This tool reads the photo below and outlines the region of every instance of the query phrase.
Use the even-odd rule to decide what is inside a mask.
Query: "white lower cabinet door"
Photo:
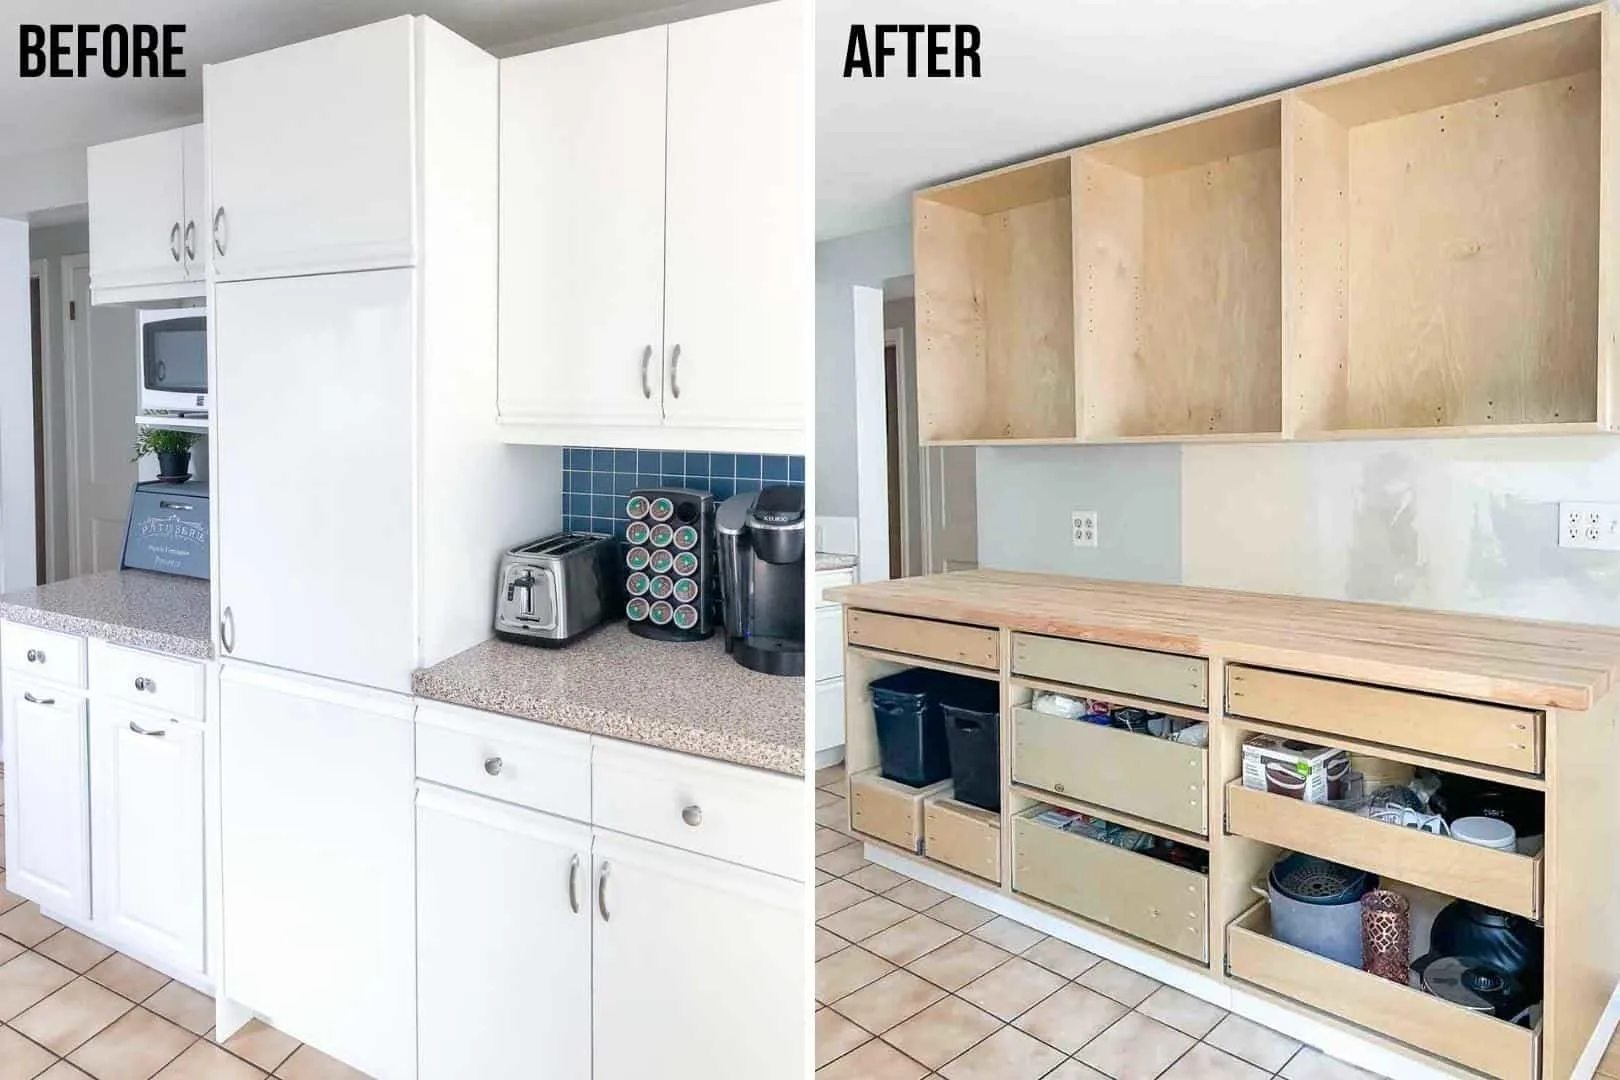
[[[804,1012],[807,1006],[804,885],[784,878],[632,838],[597,831],[594,840],[593,902],[597,924],[593,946],[594,1080],[748,1080],[800,1076],[804,1067]]]
[[[31,685],[8,673],[4,700],[6,889],[35,901],[48,912],[88,920],[91,912],[87,706],[85,700],[38,684]]]
[[[536,1077],[587,1080],[591,1075],[591,916],[590,829],[585,825],[429,784],[420,784],[417,795],[419,1076],[424,1080],[529,1080]]]
[[[224,994],[279,1028],[378,1080],[410,1080],[415,1076],[416,1044],[414,788],[412,709],[410,699],[303,677],[285,676],[226,660],[220,675],[219,712],[222,872],[222,974]]]
[[[205,969],[204,796],[204,730],[145,709],[98,698],[91,715],[91,773],[93,920],[118,944],[174,967],[201,973]]]

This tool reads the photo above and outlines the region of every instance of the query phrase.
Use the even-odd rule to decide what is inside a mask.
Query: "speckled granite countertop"
[[[188,658],[207,659],[211,654],[209,581],[136,570],[102,572],[0,595],[0,619],[62,632],[99,637],[110,642]]]
[[[563,648],[544,648],[492,639],[415,674],[412,685],[417,696],[791,775],[804,774],[805,683],[802,678],[771,676],[747,670],[727,655],[719,635],[701,643],[663,643],[632,635],[623,622],[614,622]]]

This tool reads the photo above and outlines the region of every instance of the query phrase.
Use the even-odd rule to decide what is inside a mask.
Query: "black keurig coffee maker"
[[[802,676],[804,671],[805,537],[804,489],[776,485],[759,491],[739,494],[723,501],[715,517],[726,647],[738,662],[749,669],[771,674]]]

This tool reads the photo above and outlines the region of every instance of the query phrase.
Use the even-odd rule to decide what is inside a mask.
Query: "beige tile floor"
[[[366,1080],[360,1073],[255,1020],[220,1047],[212,1041],[214,1000],[43,916],[36,904],[5,891],[4,848],[0,841],[0,1080],[259,1080],[272,1075],[280,1080]],[[0,794],[0,826],[4,808]]]
[[[840,766],[817,773],[816,846],[816,1078],[825,1080],[1208,1080],[1374,1080],[1371,1075],[1235,1015],[992,912],[866,861],[845,828],[845,780]]]

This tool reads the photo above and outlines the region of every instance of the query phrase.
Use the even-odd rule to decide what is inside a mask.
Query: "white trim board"
[[[883,293],[881,289],[853,285],[852,291],[856,418],[856,438],[859,578],[862,582],[889,580],[894,569],[889,566],[889,515],[886,377],[884,356]]]
[[[925,863],[873,845],[863,845],[865,859],[1067,942],[1272,1029],[1335,1058],[1395,1080],[1462,1080],[1476,1075],[1459,1067],[1452,1069],[1417,1059],[1344,1030],[1348,1021],[1328,1021],[1306,1006],[1288,1007],[1259,991],[1253,993],[1216,977],[1201,975],[1171,962],[1145,948],[1134,947],[1070,921],[1034,908],[991,888],[970,883]],[[1591,1080],[1620,1020],[1620,990],[1618,986],[1570,1080]]]

